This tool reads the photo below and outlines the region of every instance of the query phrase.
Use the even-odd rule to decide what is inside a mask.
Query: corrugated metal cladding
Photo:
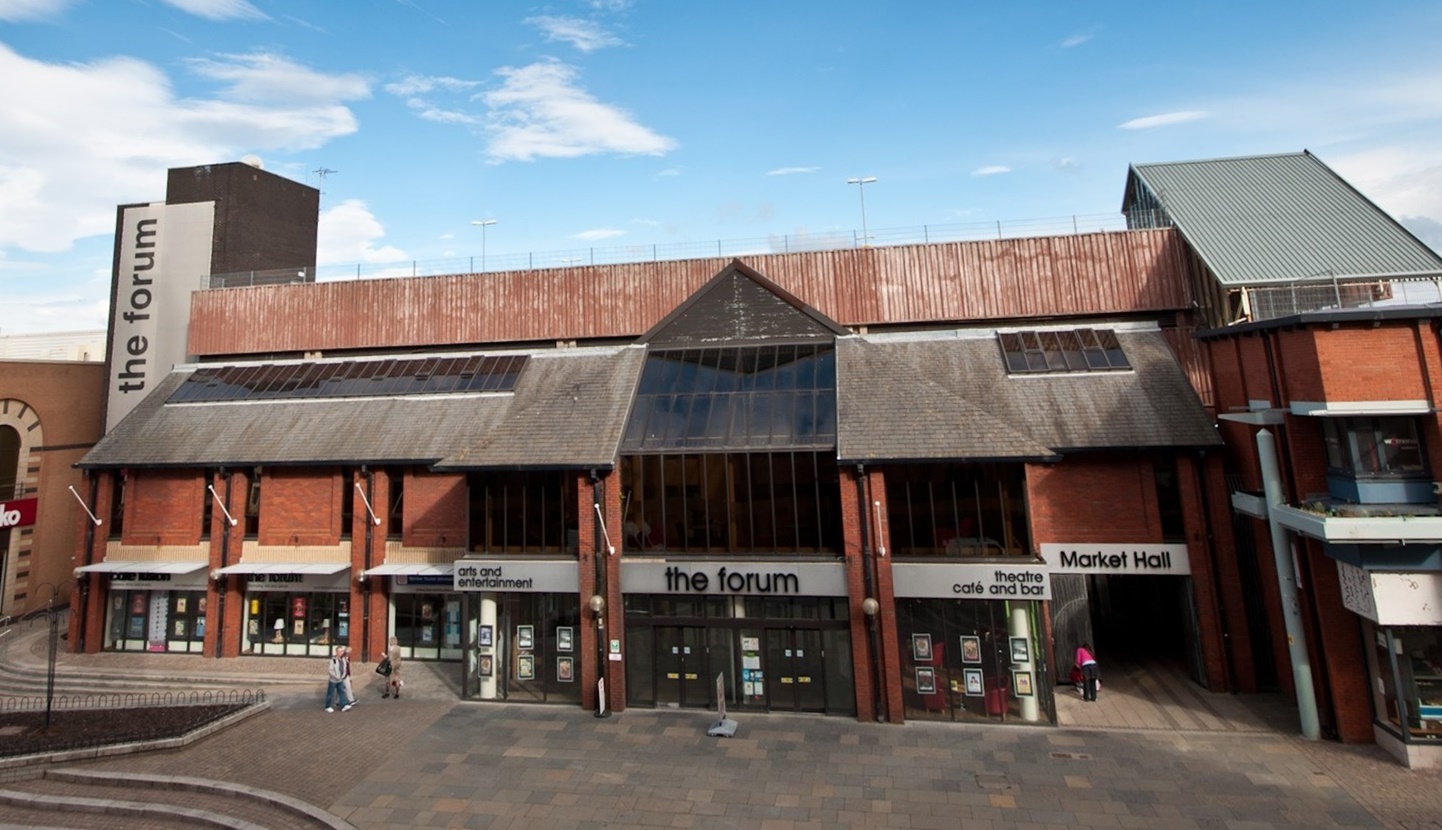
[[[632,337],[643,334],[733,261],[719,258],[481,274],[248,287],[196,292],[193,296],[189,351],[198,356]],[[1098,234],[751,256],[739,260],[838,323],[849,326],[999,319],[1183,309],[1191,304],[1181,241],[1172,228]]]
[[[1303,280],[1407,277],[1433,278],[1442,273],[1442,259],[1309,152],[1289,154],[1171,163],[1133,165],[1129,174],[1127,210],[1150,201],[1137,185],[1138,181],[1164,209],[1222,285],[1235,286]]]

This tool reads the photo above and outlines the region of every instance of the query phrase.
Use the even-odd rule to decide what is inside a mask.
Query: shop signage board
[[[245,574],[247,591],[290,591],[294,592],[347,590],[349,580],[349,571],[344,571],[334,574],[264,573]]]
[[[577,593],[579,585],[578,563],[574,561],[516,560],[493,559],[489,560],[467,559],[455,561],[452,582],[453,590],[461,592],[502,592]]]
[[[38,502],[38,498],[13,499],[8,501],[0,502],[0,529],[7,529],[31,526],[35,523]]]
[[[974,563],[892,563],[894,595],[899,598],[1028,600],[1051,600],[1050,574],[1042,564],[1014,565]]]
[[[807,563],[785,564],[742,562],[731,560],[664,562],[621,562],[621,589],[628,594],[673,594],[703,596],[729,596],[752,595],[775,596],[847,596],[847,588],[844,565],[837,563]]]
[[[1062,544],[1046,543],[1041,545],[1041,554],[1052,573],[1123,575],[1191,575],[1188,550],[1186,544],[1102,544],[1090,543]]]

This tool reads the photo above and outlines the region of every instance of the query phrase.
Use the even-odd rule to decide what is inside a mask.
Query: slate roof
[[[1221,284],[1235,286],[1310,280],[1346,280],[1442,276],[1442,258],[1309,152],[1130,166],[1122,210],[1152,207],[1153,197]]]
[[[156,466],[235,466],[359,463],[424,463],[449,468],[611,468],[645,356],[642,348],[626,347],[535,351],[512,393],[179,404],[164,403],[195,367],[175,371],[81,460],[81,467]]]
[[[1064,373],[1009,376],[994,332],[956,331],[940,337],[936,334],[856,336],[838,339],[838,459],[844,462],[938,460],[1054,459],[1065,452],[1118,448],[1220,445],[1217,430],[1158,329],[1117,328],[1117,337],[1133,368],[1129,371]]]

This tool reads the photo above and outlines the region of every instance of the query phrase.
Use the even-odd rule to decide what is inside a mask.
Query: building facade
[[[17,618],[50,607],[65,607],[70,601],[74,553],[95,527],[69,489],[83,487],[85,479],[74,466],[102,435],[101,400],[105,367],[97,361],[47,360],[0,360],[0,619]]]
[[[371,281],[309,282],[305,263],[272,263],[278,276],[214,277],[191,296],[184,320],[187,362],[156,378],[83,460],[86,498],[106,525],[78,546],[74,634],[86,649],[320,657],[344,642],[372,661],[395,636],[409,657],[458,663],[466,698],[606,707],[684,707],[825,713],[868,720],[1051,721],[1077,645],[1089,641],[1111,666],[1162,661],[1213,691],[1295,690],[1286,626],[1286,573],[1240,505],[1259,468],[1232,410],[1258,402],[1343,400],[1333,387],[1258,396],[1273,381],[1224,344],[1266,340],[1260,310],[1329,261],[1325,283],[1338,307],[1386,299],[1391,281],[1442,273],[1438,260],[1310,154],[1133,167],[1125,193],[1130,231]],[[1428,647],[1400,618],[1367,613],[1357,572],[1317,580],[1308,645],[1328,655],[1326,678],[1404,687],[1401,662],[1357,645],[1368,636],[1396,655]],[[1384,703],[1360,711],[1341,685],[1323,688],[1321,708],[1328,732],[1344,740],[1380,739],[1390,716]],[[1408,467],[1402,485],[1338,484],[1333,498],[1424,500],[1424,473]],[[1378,580],[1378,558],[1318,548],[1306,573],[1328,556]],[[1335,483],[1315,465],[1294,474],[1302,495]],[[1397,690],[1395,734],[1420,709]],[[1285,215],[1262,230],[1215,216]],[[1420,410],[1430,406],[1429,384],[1400,398]],[[1327,228],[1330,247],[1307,242],[1307,229]]]

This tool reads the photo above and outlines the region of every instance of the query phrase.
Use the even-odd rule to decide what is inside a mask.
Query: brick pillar
[[[244,575],[228,574],[210,582],[207,592],[207,634],[204,650],[207,655],[229,658],[238,657],[248,640],[245,629],[245,592],[247,581]],[[217,476],[213,484],[225,507],[224,511],[212,510],[210,565],[212,571],[238,564],[241,560],[245,533],[244,519],[246,502],[251,478],[249,472],[235,472]],[[226,518],[225,512],[236,522],[232,525]]]
[[[579,680],[582,684],[582,708],[594,711],[597,706],[597,683],[605,657],[597,652],[600,645],[593,614],[588,605],[589,598],[596,593],[597,577],[596,515],[594,509],[592,482],[586,473],[577,473],[572,480],[572,496],[575,500],[578,520],[578,598],[581,621],[578,640],[579,656]]]
[[[1179,452],[1176,459],[1176,465],[1189,560],[1191,564],[1191,581],[1197,609],[1200,646],[1209,690],[1216,692],[1228,691],[1230,670],[1225,655],[1223,610],[1213,576],[1215,572],[1213,554],[1218,541],[1210,529],[1214,526],[1215,509],[1210,516],[1203,506],[1212,507],[1216,498],[1213,488],[1209,487],[1204,500],[1202,490],[1204,480],[1197,459]],[[1230,527],[1223,516],[1223,527]]]
[[[66,648],[72,652],[97,653],[102,649],[108,579],[99,574],[83,573],[75,576],[75,587],[70,594],[71,612],[67,631]],[[75,567],[97,563],[104,560],[109,532],[108,520],[113,497],[113,476],[103,472],[98,474],[88,474],[82,486],[92,511],[103,520],[97,527],[84,511],[77,511],[76,553],[74,557]]]
[[[600,647],[607,652],[605,670],[608,709],[612,711],[624,711],[626,698],[625,627],[623,596],[621,588],[621,541],[622,529],[620,472],[616,469],[602,475],[602,512],[604,516],[604,526],[616,551],[615,556],[604,550],[597,553],[602,556],[606,577],[605,607],[603,613],[605,625],[605,637]],[[611,661],[609,655],[609,641],[620,641],[622,645],[622,661]],[[595,512],[593,502],[588,501],[587,507],[594,518]]]
[[[876,619],[887,713],[889,722],[900,723],[905,721],[901,673],[902,658],[897,636],[895,602],[890,554],[891,547],[884,473],[880,469],[870,468],[866,471],[868,492],[871,501],[868,522],[876,542],[877,556],[875,562],[876,578],[875,589],[880,608]]]
[[[369,578],[357,586],[361,601],[352,608],[352,629],[359,627],[365,631],[361,648],[365,649],[364,662],[378,662],[387,651],[389,632],[389,611],[388,578]],[[382,524],[372,526],[370,537],[369,567],[373,568],[385,563],[389,515],[390,486],[392,470],[371,470],[370,504]],[[353,562],[359,561],[365,568],[365,527],[359,528],[360,536],[353,536],[353,546],[358,542],[361,548],[359,557],[353,556]],[[352,644],[356,645],[356,635],[352,633]],[[403,471],[395,470],[394,475],[403,475]],[[361,484],[364,489],[367,483],[362,479]]]

